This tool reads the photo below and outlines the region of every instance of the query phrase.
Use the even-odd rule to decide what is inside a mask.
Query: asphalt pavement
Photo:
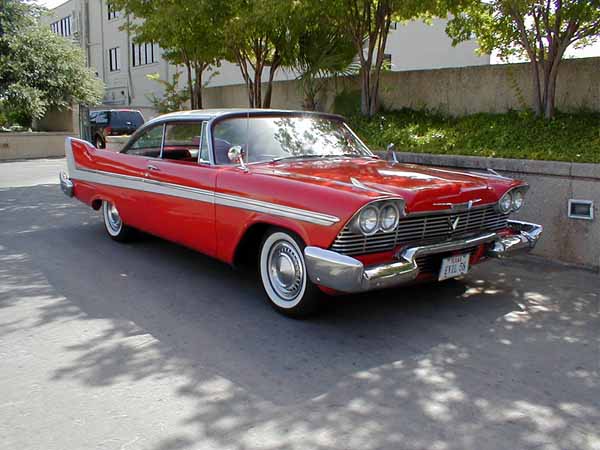
[[[61,159],[0,163],[0,450],[76,450],[335,449],[479,450],[486,449],[600,449],[600,275],[532,258],[490,262],[474,268],[466,278],[443,283],[331,299],[321,315],[303,322],[279,316],[266,303],[254,272],[241,272],[182,247],[149,236],[125,245],[111,241],[105,233],[98,213],[59,191],[57,174],[65,163]]]

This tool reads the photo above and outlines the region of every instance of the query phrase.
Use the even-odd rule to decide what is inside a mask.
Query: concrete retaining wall
[[[35,158],[57,157],[64,156],[65,137],[70,136],[74,136],[74,134],[69,132],[26,132],[24,133],[0,133],[0,160],[9,160]]]
[[[498,113],[532,107],[532,86],[529,64],[509,64],[383,73],[380,93],[383,105],[389,109],[411,108],[435,110],[452,115],[462,115],[483,112]],[[585,109],[600,112],[600,57],[564,60],[559,71],[557,94],[557,108],[564,111],[574,111]],[[204,89],[205,108],[247,107],[248,103],[245,85],[231,85]],[[302,109],[303,98],[298,83],[293,80],[274,82],[272,108]],[[359,90],[357,79],[347,79],[331,84],[320,103],[321,110],[331,111],[336,93],[342,89]]]
[[[600,268],[600,165],[541,161],[486,158],[397,152],[398,159],[402,162],[472,170],[484,170],[491,168],[506,176],[525,180],[531,187],[526,197],[526,203],[522,211],[515,214],[515,218],[542,224],[545,229],[544,236],[533,253],[548,258],[596,269]],[[594,202],[594,220],[569,219],[567,213],[569,199],[590,200]]]

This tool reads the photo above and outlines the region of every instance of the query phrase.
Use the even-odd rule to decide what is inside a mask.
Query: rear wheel
[[[108,201],[103,201],[102,206],[102,210],[105,228],[110,237],[115,241],[124,242],[128,240],[132,237],[134,230],[123,223],[122,219],[115,205]]]
[[[103,149],[105,148],[105,144],[101,136],[96,136],[95,140],[94,141],[95,147],[99,149]]]
[[[276,229],[271,229],[266,235],[262,242],[260,254],[260,274],[264,289],[271,304],[275,309],[284,314],[293,317],[304,317],[314,312],[318,309],[320,301],[320,292],[317,286],[311,282],[306,271],[303,251],[304,245],[298,237],[284,230]]]

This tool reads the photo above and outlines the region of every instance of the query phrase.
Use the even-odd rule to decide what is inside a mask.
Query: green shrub
[[[477,114],[456,118],[434,113],[404,109],[399,111],[380,114],[371,119],[356,114],[349,116],[349,123],[361,138],[373,149],[383,149],[390,143],[394,143],[398,151],[510,158],[600,163],[600,112],[585,112],[569,114],[559,112],[555,119],[550,121],[536,118],[529,112],[511,112],[503,114]]]

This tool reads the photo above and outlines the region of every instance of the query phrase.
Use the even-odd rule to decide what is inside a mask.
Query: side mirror
[[[385,159],[389,162],[393,163],[397,163],[399,162],[396,155],[395,150],[395,145],[391,142],[387,147],[386,155]]]
[[[239,164],[244,171],[248,170],[244,162],[245,153],[242,147],[238,145],[230,147],[227,154],[228,158],[231,162],[235,164]]]

